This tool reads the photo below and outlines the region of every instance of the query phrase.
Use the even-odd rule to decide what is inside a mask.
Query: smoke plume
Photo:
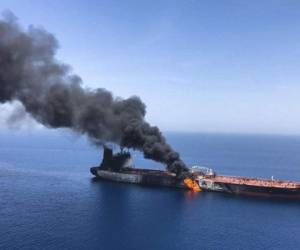
[[[165,164],[168,170],[178,174],[188,169],[180,159],[179,154],[172,149],[158,128],[149,124],[145,121],[146,107],[139,97],[134,96],[127,99],[116,98],[108,91],[104,89],[89,90],[82,87],[80,77],[70,73],[70,67],[58,61],[55,56],[58,45],[57,41],[53,35],[42,29],[30,26],[27,30],[21,27],[14,16],[11,14],[0,20],[0,103],[12,102],[16,100],[22,103],[26,111],[38,122],[49,128],[69,128],[78,133],[86,135],[92,142],[99,146],[108,143],[115,143],[123,147],[132,148],[142,151],[145,157]],[[19,119],[16,115],[13,119]],[[19,114],[22,119],[23,115]]]

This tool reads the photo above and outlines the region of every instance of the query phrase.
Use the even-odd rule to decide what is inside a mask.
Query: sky
[[[86,87],[91,88],[105,88],[113,92],[115,96],[128,97],[134,95],[140,96],[147,106],[146,120],[166,131],[288,134],[300,134],[300,0],[249,1],[213,0],[208,1],[194,0],[171,1],[123,0],[116,1],[72,0],[0,0],[0,11],[10,10],[17,16],[21,25],[25,27],[32,25],[44,28],[55,35],[59,42],[60,48],[57,54],[58,59],[72,66],[73,72],[81,76]],[[0,120],[4,121],[10,109],[8,105],[0,106]]]

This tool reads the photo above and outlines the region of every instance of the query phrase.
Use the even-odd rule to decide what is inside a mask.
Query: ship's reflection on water
[[[186,190],[184,194],[185,198],[189,201],[190,200],[197,199],[201,198],[202,192],[194,192],[191,190],[187,190],[187,192]]]

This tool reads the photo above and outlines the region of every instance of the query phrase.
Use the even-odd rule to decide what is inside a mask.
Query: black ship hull
[[[134,169],[128,168],[117,172],[109,170],[104,170],[98,167],[91,167],[91,173],[100,179],[111,180],[109,181],[128,183],[143,185],[157,186],[161,186],[179,188],[187,189],[187,188],[183,181],[177,178],[176,176],[164,171],[155,170],[139,169]]]

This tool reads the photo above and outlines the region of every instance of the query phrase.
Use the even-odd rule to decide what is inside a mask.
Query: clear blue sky
[[[42,27],[55,34],[60,43],[58,58],[73,66],[74,72],[81,76],[86,86],[93,88],[102,87],[109,89],[117,96],[127,97],[135,94],[140,96],[147,105],[147,120],[165,130],[224,132],[273,133],[300,134],[300,1],[279,0],[267,1],[222,1],[218,0],[146,1],[138,0],[134,1],[122,0],[116,1],[42,0],[1,0],[0,9],[8,9],[15,13],[21,24],[25,26],[32,24]]]

